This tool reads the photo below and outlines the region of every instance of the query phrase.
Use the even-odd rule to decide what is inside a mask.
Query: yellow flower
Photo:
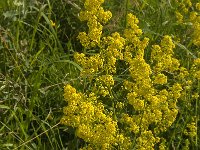
[[[200,10],[200,3],[196,3],[196,8],[199,12]]]
[[[176,17],[178,21],[178,23],[183,23],[183,16],[180,12],[176,11],[175,14]]]
[[[109,87],[114,85],[114,80],[112,76],[110,75],[103,75],[99,77],[99,79],[105,86]]]
[[[103,35],[103,26],[112,16],[111,12],[105,11],[101,5],[105,0],[84,0],[84,5],[85,9],[80,12],[80,21],[87,21],[88,31],[79,33],[78,37],[86,53],[74,53],[74,60],[83,68],[80,74],[84,79],[85,83],[83,88],[84,93],[78,92],[75,88],[68,84],[64,88],[64,98],[67,103],[63,110],[64,115],[61,120],[61,123],[74,128],[76,136],[84,140],[86,144],[82,149],[112,149],[116,148],[121,149],[130,149],[134,148],[140,150],[153,150],[155,146],[161,149],[165,149],[164,139],[160,145],[156,145],[160,140],[159,136],[171,126],[176,119],[178,112],[177,103],[186,84],[191,86],[194,84],[189,82],[191,78],[199,76],[200,60],[196,58],[190,72],[185,68],[180,66],[178,59],[174,58],[174,52],[175,44],[170,36],[165,35],[161,41],[160,45],[152,45],[150,65],[146,59],[146,52],[145,50],[149,43],[149,39],[144,37],[141,30],[138,25],[139,21],[137,17],[132,14],[127,14],[127,23],[126,28],[122,34],[115,32],[107,36]],[[193,20],[195,33],[193,36],[198,44],[199,22]],[[190,0],[184,0],[185,4],[179,7],[184,8],[181,13],[177,12],[178,17],[191,6]],[[195,127],[192,124],[187,130],[194,136],[194,132]],[[87,53],[87,49],[92,49],[95,53]],[[194,94],[192,98],[198,98],[198,94]],[[174,80],[167,80],[172,78],[168,74],[173,75]],[[179,82],[175,82],[177,78]],[[183,17],[178,19],[183,20]]]
[[[198,13],[194,11],[192,12],[190,12],[190,21],[195,21],[197,17]]]
[[[150,131],[144,131],[140,134],[142,135],[136,139],[137,143],[136,149],[141,150],[154,150],[154,145],[159,142],[159,138],[154,137],[153,133]]]
[[[56,26],[55,22],[54,22],[51,20],[50,19],[51,26],[54,27]]]
[[[163,75],[165,74],[160,73],[156,75],[154,81],[155,84],[166,84],[167,82],[167,76]]]
[[[195,122],[190,122],[192,123],[187,124],[187,128],[185,129],[184,134],[187,135],[192,138],[196,136],[197,136],[197,127]]]

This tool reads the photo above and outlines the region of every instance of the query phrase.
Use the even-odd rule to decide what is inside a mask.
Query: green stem
[[[117,120],[115,108],[115,101],[114,96],[112,92],[111,87],[109,85],[108,89],[111,97],[112,103],[113,112],[114,120]]]
[[[129,4],[129,0],[126,0],[125,13],[125,20],[124,27],[128,26],[127,25],[127,20],[128,10]]]
[[[195,123],[196,121],[196,128],[197,126],[196,131],[195,144],[197,147],[198,145],[198,124],[199,116],[198,111],[198,107],[200,104],[198,99],[196,99],[195,113],[196,118]],[[198,80],[198,84],[197,87],[198,85],[197,90],[199,94],[200,92],[200,80]]]

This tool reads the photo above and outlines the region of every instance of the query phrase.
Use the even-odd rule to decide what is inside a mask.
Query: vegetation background
[[[83,5],[83,0],[0,0],[0,150],[16,149],[43,150],[49,149],[60,150],[68,150],[78,149],[81,142],[84,142],[75,136],[72,128],[59,124],[60,119],[63,115],[62,109],[66,104],[63,98],[63,86],[67,83],[76,83],[80,82],[80,66],[73,61],[73,52],[82,52],[82,47],[77,38],[79,32],[87,29],[86,24],[78,19],[78,15]],[[190,67],[191,63],[197,56],[199,51],[199,47],[191,44],[189,35],[190,31],[189,25],[182,26],[177,23],[177,19],[173,13],[179,8],[175,6],[171,0],[110,0],[105,2],[104,7],[114,13],[110,23],[105,26],[105,34],[109,34],[116,31],[121,32],[125,26],[125,20],[127,12],[130,12],[137,16],[140,21],[139,26],[144,31],[144,36],[149,37],[152,43],[159,42],[163,35],[171,35],[177,44],[176,55],[185,67]],[[183,117],[176,122],[173,129],[168,134],[172,137],[168,144],[169,148],[178,150],[186,138],[180,131],[185,129],[184,119],[191,117],[189,110],[185,109],[187,116]],[[196,149],[200,148],[194,141],[193,145],[190,149]],[[198,108],[198,116],[199,114],[199,101],[194,104],[194,108]],[[195,140],[199,143],[200,137]],[[198,120],[198,128],[200,123]],[[199,2],[194,0],[194,3]],[[91,53],[96,52],[91,50]],[[184,124],[181,126],[177,125]]]

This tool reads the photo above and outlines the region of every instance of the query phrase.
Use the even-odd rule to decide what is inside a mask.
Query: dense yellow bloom
[[[127,124],[125,125],[129,126],[129,131],[133,132],[134,133],[138,133],[139,132],[139,128],[140,128],[137,124],[137,122],[133,119],[135,118],[131,117],[127,114],[123,114],[123,119],[122,117],[121,122]]]
[[[132,93],[128,93],[127,97],[129,104],[131,104],[137,112],[137,110],[143,110],[145,105],[144,104],[144,100],[139,99],[137,98],[133,98],[135,97],[131,95],[134,95]]]
[[[85,9],[90,10],[98,9],[101,5],[103,2],[104,4],[104,0],[85,0],[84,5]]]
[[[200,45],[200,16],[198,16],[200,9],[200,3],[193,3],[189,0],[182,0],[181,2],[177,1],[177,3],[179,11],[176,11],[175,13],[177,20],[178,23],[183,25],[188,23],[188,21],[191,25],[190,31],[191,30],[193,31],[188,33],[191,35],[189,35],[192,39],[193,44],[199,47]],[[194,6],[196,7],[192,7],[193,6]],[[196,11],[195,9],[196,8]]]
[[[188,124],[187,123],[187,128],[185,129],[184,134],[187,135],[192,138],[196,136],[197,134],[197,127],[195,122],[193,122]]]
[[[196,8],[199,12],[200,10],[200,3],[196,3]]]
[[[66,99],[68,103],[76,104],[81,100],[81,96],[83,96],[79,93],[76,93],[76,89],[67,84],[64,88],[64,95],[65,101]]]
[[[99,54],[96,54],[92,56],[88,57],[84,56],[86,55],[82,53],[75,53],[74,56],[75,61],[81,65],[83,69],[81,73],[81,75],[85,77],[89,77],[91,79],[93,78],[93,74],[94,76],[98,71],[102,69],[104,61]]]
[[[63,110],[65,116],[61,119],[61,123],[66,125],[71,126],[76,128],[76,135],[81,138],[95,146],[96,148],[100,148],[104,147],[106,149],[111,149],[112,145],[118,142],[116,137],[118,133],[118,131],[117,122],[112,120],[113,119],[109,117],[104,114],[104,108],[102,104],[103,103],[98,102],[96,97],[93,92],[87,96],[76,92],[75,88],[69,85],[66,85],[64,89],[65,93],[64,95],[65,99],[68,103],[68,107],[67,105]]]
[[[178,23],[182,23],[183,21],[183,16],[180,12],[176,11],[175,13]]]
[[[113,85],[114,85],[114,80],[112,75],[103,75],[97,78],[96,79],[96,85],[94,89],[96,91],[98,91],[96,92],[104,97],[108,95],[110,95],[110,91],[108,90],[111,90]]]
[[[90,41],[90,40],[89,38],[85,32],[80,32],[78,36],[78,37],[80,40],[81,44],[85,47],[89,47]]]
[[[154,81],[155,84],[166,84],[167,82],[167,76],[163,75],[165,74],[160,73],[156,75]]]
[[[158,141],[159,143],[159,138],[156,138],[154,137],[152,132],[150,131],[144,131],[140,134],[142,135],[138,138],[136,140],[138,144],[137,143],[136,149],[141,150],[154,150],[154,146]]]
[[[151,57],[151,61],[155,64],[154,69],[155,72],[157,73],[163,71],[168,71],[172,72],[179,69],[180,64],[178,60],[174,58],[173,59],[173,54],[174,54],[173,50],[175,47],[174,43],[172,41],[171,37],[167,35],[162,39],[161,44],[161,46],[157,45],[153,45],[152,48]]]
[[[178,76],[179,79],[183,79],[189,76],[189,73],[187,69],[183,67],[180,67],[179,71],[180,71],[179,75]]]
[[[181,95],[181,91],[183,90],[181,85],[178,83],[174,84],[171,88],[170,87],[171,91],[170,93],[171,93],[173,98],[176,99],[178,99]]]
[[[78,38],[83,46],[86,48],[88,48],[98,46],[100,45],[101,37],[103,26],[101,25],[102,23],[104,24],[109,21],[112,15],[110,11],[104,11],[104,10],[101,6],[101,4],[105,1],[101,0],[85,0],[84,6],[85,8],[85,10],[81,11],[79,15],[80,20],[83,21],[87,21],[88,29],[89,27],[88,33],[82,32],[80,32]]]
[[[104,24],[108,22],[112,16],[112,13],[109,11],[104,11],[104,10],[101,6],[96,14],[97,17],[99,21],[103,23]]]
[[[102,43],[101,45],[102,49],[100,53],[104,59],[105,61],[103,69],[106,73],[115,73],[116,71],[116,63],[118,59],[123,59],[122,49],[124,48],[125,40],[125,39],[121,37],[119,33],[115,32],[116,33],[112,33],[112,35],[107,37],[105,37],[102,39]]]
[[[130,63],[130,73],[133,79],[137,79],[140,80],[144,79],[148,80],[150,73],[151,75],[151,70],[150,66],[146,63],[144,59],[138,58],[133,58],[132,61],[128,62]]]
[[[190,12],[190,16],[189,17],[190,21],[195,21],[197,17],[198,13],[194,11],[192,12]]]
[[[196,58],[198,59],[195,59],[193,65],[191,69],[191,74],[192,72],[193,77],[199,80],[200,80],[200,58]]]
[[[192,6],[192,2],[189,0],[184,0],[185,5],[188,5],[186,6],[191,7]]]
[[[110,75],[102,75],[104,76],[100,76],[99,79],[105,86],[109,87],[114,85],[114,80],[112,76]]]
[[[166,148],[164,139],[159,144],[161,133],[167,131],[175,121],[178,113],[177,101],[183,97],[182,90],[188,91],[185,85],[193,86],[193,79],[200,79],[200,59],[195,59],[190,71],[184,67],[180,67],[180,63],[174,56],[175,45],[169,35],[163,36],[160,44],[153,45],[151,51],[151,57],[149,61],[145,58],[146,51],[145,50],[149,43],[149,38],[143,37],[143,33],[138,25],[139,21],[137,17],[132,14],[127,14],[126,28],[122,34],[115,32],[107,36],[102,35],[103,30],[103,26],[112,16],[111,12],[105,10],[100,6],[105,0],[84,0],[84,7],[86,8],[79,13],[80,20],[87,22],[88,32],[80,32],[78,37],[85,51],[90,48],[94,47],[99,51],[91,55],[87,53],[74,53],[74,59],[82,68],[81,75],[87,84],[84,88],[84,93],[79,92],[69,84],[64,87],[64,97],[67,105],[63,110],[64,115],[60,122],[74,128],[76,136],[84,140],[86,145],[81,149],[101,149],[110,150],[118,148],[126,150],[134,148],[140,150],[153,150],[157,143],[161,150]],[[185,20],[181,13],[188,14],[193,22],[195,31],[198,31],[199,26],[196,13],[190,14],[188,11],[192,4],[189,0],[184,0],[185,3],[180,6],[184,10],[176,13],[180,22]],[[194,130],[196,130],[194,124],[188,125],[187,135],[195,137]],[[192,36],[196,37],[192,42],[198,45],[198,32],[194,32]],[[198,99],[198,93],[194,93],[192,97]]]

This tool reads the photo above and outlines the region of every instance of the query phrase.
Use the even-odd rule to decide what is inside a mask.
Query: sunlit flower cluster
[[[83,70],[81,73],[81,76],[86,77],[93,78],[93,77],[97,72],[103,68],[103,61],[104,61],[100,56],[99,54],[96,54],[92,56],[88,57],[84,56],[86,55],[82,53],[75,53],[74,56],[74,58],[78,64],[79,63],[82,66]]]
[[[109,75],[101,75],[103,76],[98,76],[100,77],[96,78],[96,83],[93,90],[98,94],[102,95],[104,97],[111,94],[109,93],[112,91],[109,91],[113,88],[111,87],[114,86],[114,81],[113,76]]]
[[[122,144],[121,146],[123,147],[123,143],[129,144],[127,143],[129,142],[125,142],[126,138],[128,141],[128,138],[119,133],[118,130],[117,122],[113,120],[110,116],[105,114],[104,112],[105,112],[103,104],[100,102],[98,100],[94,93],[90,93],[88,96],[79,92],[75,91],[77,90],[71,86],[67,84],[64,88],[64,97],[68,104],[68,106],[63,109],[64,114],[65,116],[61,119],[61,123],[76,128],[76,135],[81,138],[85,140],[86,142],[90,143],[92,148],[95,149],[99,148],[104,149],[112,149],[113,145],[117,145],[120,143]]]
[[[195,59],[193,65],[191,69],[192,73],[192,74],[194,77],[195,78],[199,80],[200,80],[200,58],[196,58],[198,59]]]
[[[187,124],[187,128],[185,129],[184,134],[190,137],[190,138],[194,138],[197,134],[197,127],[195,122],[190,122],[192,123]]]
[[[172,72],[179,69],[180,64],[178,60],[172,57],[174,53],[173,50],[175,47],[175,46],[172,41],[171,37],[167,35],[166,37],[165,35],[161,42],[161,46],[157,45],[153,45],[152,47],[151,58],[153,64],[155,64],[153,68],[154,72],[157,74],[161,72],[162,71]]]
[[[154,150],[154,146],[158,141],[159,143],[159,138],[156,138],[154,137],[152,132],[150,131],[145,131],[141,133],[141,136],[136,139],[137,144],[138,143],[136,147],[136,149],[141,150]]]
[[[102,48],[100,53],[104,59],[105,61],[104,67],[104,71],[107,73],[115,73],[116,71],[116,63],[117,59],[123,59],[122,49],[124,48],[125,43],[125,39],[121,37],[119,33],[116,32],[111,35],[112,36],[104,37],[102,40],[101,48]]]
[[[177,17],[177,22],[180,24],[188,24],[188,23],[192,25],[191,28],[193,31],[190,35],[192,39],[193,44],[199,47],[200,45],[200,16],[198,15],[200,12],[200,3],[193,3],[189,0],[179,0],[177,1],[178,9],[175,13],[176,19]]]
[[[193,82],[190,80],[191,76],[198,80],[200,76],[200,59],[195,59],[190,71],[182,66],[178,59],[175,58],[174,53],[175,45],[170,35],[163,36],[159,44],[155,44],[150,47],[150,60],[145,59],[146,49],[149,44],[149,39],[143,36],[143,32],[138,25],[139,21],[137,17],[132,14],[127,14],[126,24],[126,28],[122,34],[115,32],[107,36],[102,35],[103,24],[107,22],[112,15],[109,11],[105,12],[101,6],[104,0],[85,0],[85,10],[81,11],[80,18],[83,21],[87,21],[88,29],[88,33],[82,31],[78,37],[84,49],[95,47],[97,51],[95,54],[90,55],[86,53],[74,53],[74,60],[82,67],[81,76],[87,84],[81,92],[77,92],[75,88],[68,84],[64,88],[64,97],[68,105],[63,109],[64,113],[61,123],[74,128],[77,136],[85,141],[85,145],[81,150],[92,149],[124,149],[153,150],[157,145],[161,150],[165,148],[165,140],[162,134],[172,126],[176,119],[179,111],[178,106],[179,101],[188,87],[192,86]],[[189,0],[186,0],[184,5],[180,6],[185,9],[184,12],[187,13],[187,8],[193,6]],[[195,136],[193,132],[194,126],[191,124],[187,126],[190,133]],[[198,98],[198,93],[193,95]]]
[[[104,24],[110,19],[112,15],[110,11],[104,11],[103,7],[101,7],[101,4],[105,1],[103,0],[85,0],[84,6],[85,8],[85,10],[81,11],[79,17],[81,21],[87,21],[88,29],[89,27],[88,33],[84,32],[79,33],[78,39],[79,39],[82,45],[86,48],[90,48],[100,44],[100,40],[102,32],[103,27],[102,24]]]

